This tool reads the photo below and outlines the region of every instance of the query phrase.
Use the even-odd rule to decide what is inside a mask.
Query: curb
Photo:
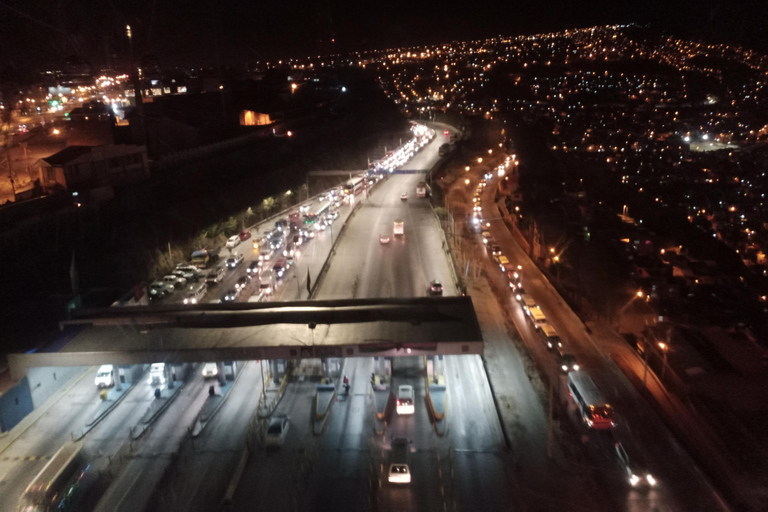
[[[314,299],[317,291],[320,287],[330,266],[331,261],[335,253],[337,245],[344,235],[348,223],[354,216],[358,208],[362,205],[362,201],[358,201],[355,205],[345,221],[329,252],[325,262],[316,278],[310,294],[309,295],[308,300]]]

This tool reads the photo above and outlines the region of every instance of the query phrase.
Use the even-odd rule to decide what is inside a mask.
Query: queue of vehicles
[[[658,485],[658,481],[648,469],[639,452],[635,449],[631,436],[619,434],[613,408],[594,383],[589,374],[580,367],[575,356],[566,351],[562,340],[554,326],[549,323],[545,314],[533,298],[524,291],[521,265],[514,266],[504,254],[488,230],[490,223],[481,219],[480,197],[483,189],[492,178],[492,174],[487,174],[478,185],[473,199],[474,205],[474,213],[471,225],[478,232],[490,258],[498,264],[501,270],[507,278],[511,293],[520,306],[526,319],[533,325],[535,333],[539,336],[548,351],[555,353],[557,360],[557,367],[566,379],[568,392],[583,422],[589,430],[597,433],[598,444],[602,444],[602,452],[615,462],[632,488],[652,488]]]

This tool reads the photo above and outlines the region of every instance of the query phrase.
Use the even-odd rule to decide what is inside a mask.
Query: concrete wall
[[[27,375],[32,401],[34,408],[40,407],[52,394],[67,384],[72,379],[81,375],[89,367],[36,367],[38,368],[28,368]],[[93,376],[95,379],[95,370]]]
[[[34,409],[31,395],[27,378],[25,377],[15,386],[0,397],[0,432],[6,432],[10,430],[24,418],[28,414]]]

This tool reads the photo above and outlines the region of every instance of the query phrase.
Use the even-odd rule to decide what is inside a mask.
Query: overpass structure
[[[10,354],[8,359],[12,377],[16,381],[26,376],[28,368],[47,367],[86,366],[104,364],[133,365],[161,361],[174,364],[187,362],[297,359],[314,358],[429,356],[483,353],[482,335],[470,297],[422,297],[403,299],[364,299],[265,303],[207,304],[192,306],[166,306],[111,308],[78,311],[74,320],[62,322],[62,330],[79,330],[61,351],[53,353]]]

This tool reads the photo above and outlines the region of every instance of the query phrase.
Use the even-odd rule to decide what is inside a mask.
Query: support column
[[[175,369],[174,365],[166,363],[164,372],[165,372],[166,385],[167,389],[174,389],[176,376],[175,373]]]
[[[217,376],[220,387],[226,384],[226,376],[224,372],[224,363],[220,361],[216,363],[217,367]]]
[[[122,391],[122,378],[121,373],[122,371],[119,365],[113,365],[113,370],[114,374],[113,376],[115,383],[115,390],[118,391]]]

